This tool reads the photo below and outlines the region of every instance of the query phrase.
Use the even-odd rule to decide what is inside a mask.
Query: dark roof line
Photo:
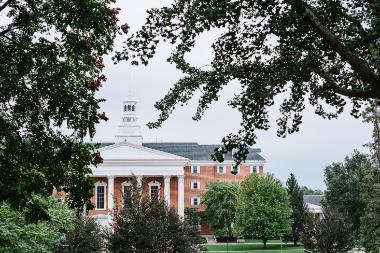
[[[196,161],[213,161],[211,156],[216,148],[223,147],[219,144],[199,144],[195,142],[148,142],[146,143],[142,143],[142,146],[153,149],[183,157]],[[265,162],[265,159],[260,155],[261,149],[257,148],[250,148],[246,160],[249,161],[261,161]],[[231,151],[225,155],[225,160],[233,160]],[[113,143],[106,143],[98,143],[99,147],[104,147],[115,144]]]

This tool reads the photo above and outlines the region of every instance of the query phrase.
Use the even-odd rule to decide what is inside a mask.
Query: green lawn
[[[229,244],[228,247],[228,251],[239,252],[243,252],[247,251],[257,253],[276,253],[281,252],[281,245],[279,244],[267,244],[267,248],[264,248],[262,244],[255,244],[243,243],[241,244]],[[224,244],[205,245],[209,252],[227,252],[227,244],[223,243]],[[282,249],[284,253],[303,253],[303,246],[295,246],[297,247],[287,244],[289,245],[284,245],[283,244]]]

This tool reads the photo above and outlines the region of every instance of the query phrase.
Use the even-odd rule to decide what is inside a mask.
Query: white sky
[[[100,108],[106,113],[110,120],[97,126],[97,133],[93,141],[102,142],[113,142],[122,111],[122,101],[127,95],[128,90],[132,90],[139,103],[137,108],[145,142],[181,142],[186,141],[197,142],[201,144],[219,144],[223,136],[238,130],[240,125],[240,114],[225,104],[239,88],[238,85],[231,85],[224,90],[218,102],[214,103],[206,113],[201,121],[196,122],[191,119],[195,112],[197,102],[197,98],[193,99],[187,106],[179,108],[173,113],[168,121],[158,130],[150,130],[144,125],[150,121],[155,120],[158,113],[152,105],[165,95],[169,89],[182,75],[173,65],[168,64],[166,60],[172,49],[168,44],[160,44],[156,55],[147,66],[132,66],[128,63],[124,62],[114,65],[109,57],[106,57],[106,66],[105,73],[108,80],[98,95],[106,99]],[[279,113],[275,108],[271,109],[271,129],[266,132],[259,132],[257,147],[263,149],[261,154],[267,161],[266,172],[272,173],[284,182],[291,172],[295,173],[300,184],[315,188],[325,188],[323,181],[323,170],[325,166],[342,160],[355,149],[365,152],[368,150],[362,146],[371,140],[371,127],[350,116],[348,110],[337,120],[324,120],[314,114],[310,107],[305,111],[301,131],[286,138],[277,138],[275,120]],[[119,1],[115,4],[122,9],[120,19],[122,23],[127,22],[131,27],[130,31],[134,32],[140,28],[146,19],[146,12],[148,8],[168,5],[168,1],[146,0],[133,1],[129,0]],[[212,55],[210,45],[219,33],[218,31],[212,31],[200,37],[195,48],[189,57],[190,62],[198,66],[202,66],[210,62]],[[121,49],[123,40],[127,36],[119,36],[116,45],[116,49]]]

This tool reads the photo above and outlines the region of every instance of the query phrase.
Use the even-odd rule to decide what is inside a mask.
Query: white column
[[[168,206],[170,206],[170,181],[171,177],[169,176],[164,176],[164,194],[165,200]]]
[[[142,180],[143,176],[139,175],[140,176],[136,176],[137,182],[137,187],[141,187],[142,185]]]
[[[184,216],[184,177],[183,175],[179,175],[178,178],[178,215],[183,218]]]
[[[108,211],[109,209],[112,213],[114,206],[114,176],[108,176],[108,198],[107,196],[108,202]]]

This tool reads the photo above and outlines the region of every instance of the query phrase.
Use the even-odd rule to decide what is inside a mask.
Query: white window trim
[[[97,181],[95,184],[95,210],[106,210],[107,200],[107,183],[106,183],[102,181]],[[104,186],[104,208],[97,208],[97,187],[100,186]]]
[[[132,185],[130,181],[125,181],[121,184],[122,188],[122,193],[124,196],[124,186],[131,186]]]
[[[194,174],[200,174],[201,168],[199,165],[192,165],[191,169],[191,173]],[[197,172],[194,172],[194,167],[197,167]]]
[[[200,197],[191,197],[191,206],[199,206],[200,204]],[[197,199],[198,200],[198,204],[196,205],[194,204],[194,200]]]
[[[255,165],[252,165],[250,168],[250,173],[253,174],[258,174],[259,170],[259,166]],[[256,172],[253,172],[253,167],[256,167]]]
[[[224,165],[217,165],[217,169],[216,167],[217,171],[217,174],[222,174],[226,174],[226,166]],[[219,167],[223,167],[223,172],[221,173],[219,171]]]
[[[124,188],[126,186],[130,186],[132,185],[130,181],[125,181],[121,184],[122,192],[122,206],[124,206],[124,202],[123,204],[124,200],[124,193],[125,195]]]
[[[200,181],[191,181],[191,189],[198,190],[202,187],[201,186]],[[194,188],[194,183],[197,183],[198,187],[199,188]]]
[[[161,183],[160,182],[153,180],[155,181],[152,181],[148,183],[149,189],[149,195],[151,199],[151,187],[154,186],[158,186],[158,196],[160,196]]]

